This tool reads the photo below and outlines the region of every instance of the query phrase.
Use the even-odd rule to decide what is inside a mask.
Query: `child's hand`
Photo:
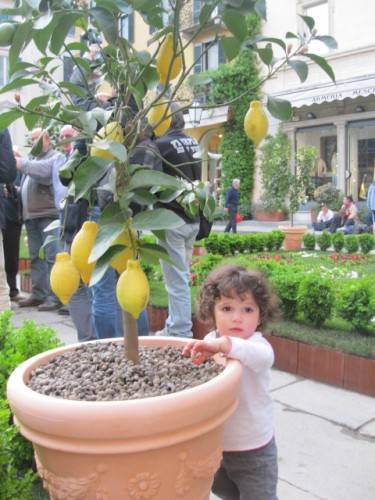
[[[221,337],[216,339],[192,341],[184,347],[182,354],[185,356],[190,356],[194,364],[199,365],[217,353],[221,353],[228,354],[231,348],[231,341],[229,337]]]

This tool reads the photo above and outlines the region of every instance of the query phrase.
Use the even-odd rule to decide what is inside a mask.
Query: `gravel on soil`
[[[181,348],[171,346],[163,347],[141,347],[139,353],[140,363],[136,364],[126,359],[123,345],[111,342],[82,344],[74,350],[65,353],[36,368],[31,374],[28,384],[29,388],[39,393],[50,396],[73,400],[100,401],[126,400],[160,396],[176,392],[199,385],[208,381],[219,374],[225,368],[211,359],[198,366],[194,365],[189,358],[182,356]]]

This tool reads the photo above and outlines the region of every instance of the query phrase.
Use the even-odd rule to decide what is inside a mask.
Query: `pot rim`
[[[242,370],[240,363],[235,360],[228,360],[224,371],[209,381],[192,388],[166,395],[132,400],[112,401],[80,401],[63,399],[40,394],[27,387],[26,383],[31,371],[44,362],[75,348],[79,343],[51,350],[33,357],[23,363],[13,371],[8,381],[7,394],[10,405],[23,435],[37,444],[51,444],[51,435],[54,441],[58,440],[60,444],[54,446],[74,451],[77,447],[77,439],[84,439],[84,443],[80,443],[80,450],[84,449],[89,453],[93,453],[93,440],[101,442],[102,451],[116,448],[134,451],[147,444],[151,436],[155,442],[165,438],[166,433],[172,434],[171,442],[179,442],[185,439],[186,433],[196,435],[195,425],[203,425],[209,429],[215,427],[230,415],[236,405]],[[140,339],[141,345],[161,346],[168,345],[183,345],[191,339],[164,337],[144,337]],[[122,338],[100,340],[97,342],[122,342]]]

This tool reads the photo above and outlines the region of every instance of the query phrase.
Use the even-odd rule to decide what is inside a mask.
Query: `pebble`
[[[140,363],[136,365],[132,362],[127,360],[122,345],[110,342],[108,343],[97,343],[83,344],[73,351],[68,352],[53,359],[44,365],[38,367],[32,372],[28,385],[33,391],[50,396],[74,400],[99,401],[137,399],[169,394],[193,387],[208,381],[219,374],[223,370],[223,366],[217,364],[211,359],[198,366],[194,365],[190,359],[182,356],[181,349],[172,346],[162,347],[140,347]]]

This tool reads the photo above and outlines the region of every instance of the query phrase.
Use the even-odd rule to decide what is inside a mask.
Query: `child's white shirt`
[[[274,355],[272,347],[260,332],[256,332],[247,339],[231,337],[232,347],[227,357],[239,360],[243,367],[243,372],[240,390],[238,407],[232,415],[226,422],[224,428],[224,451],[240,451],[256,449],[266,445],[272,438],[274,433],[273,426],[273,418],[272,401],[269,389],[270,383],[270,370],[274,361]],[[217,334],[214,330],[207,335],[204,339],[211,339],[216,338]]]

